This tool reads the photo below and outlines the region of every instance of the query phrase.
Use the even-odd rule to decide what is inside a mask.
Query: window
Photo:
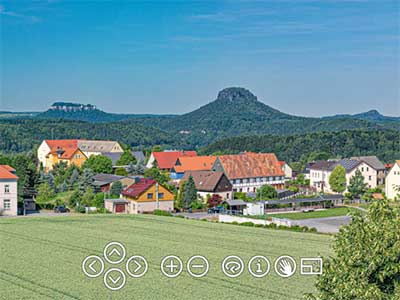
[[[364,167],[361,167],[361,172],[364,172]]]
[[[5,185],[4,188],[4,193],[10,193],[10,186],[9,185]]]
[[[152,193],[148,193],[147,195],[147,199],[153,199],[153,194]]]
[[[159,199],[163,199],[164,197],[164,193],[158,193],[158,197]]]
[[[369,180],[373,179],[372,178],[372,176],[369,176]]]
[[[366,167],[366,171],[369,171],[369,167]]]
[[[10,210],[11,208],[11,200],[7,199],[5,199],[3,203],[3,206],[4,210]]]
[[[240,179],[236,179],[236,184],[240,184],[241,182],[241,180]]]

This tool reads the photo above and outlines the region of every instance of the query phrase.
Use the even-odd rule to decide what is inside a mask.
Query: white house
[[[359,160],[345,159],[341,159],[343,160],[319,161],[315,162],[310,168],[310,186],[314,187],[318,191],[329,193],[333,192],[330,187],[329,178],[332,172],[337,165],[341,165],[345,168],[346,172],[346,183],[348,187],[350,178],[354,176],[356,171],[359,170],[364,178],[364,182],[367,184],[368,188],[375,188],[377,185],[377,174],[376,170],[364,161]]]
[[[400,160],[397,160],[393,166],[390,170],[386,177],[385,184],[385,193],[387,198],[392,199],[399,198],[400,192]]]
[[[234,192],[256,192],[258,188],[264,185],[271,185],[277,189],[283,189],[285,182],[285,174],[275,154],[271,153],[258,153],[247,152],[236,155],[224,155],[218,156],[214,163],[212,170],[219,172],[224,172],[232,184]]]
[[[0,215],[13,215],[13,216],[17,215],[18,206],[18,202],[17,187],[18,178],[15,173],[15,169],[7,165],[0,165]]]

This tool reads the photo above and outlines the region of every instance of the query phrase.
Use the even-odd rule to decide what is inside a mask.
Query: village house
[[[65,162],[69,166],[73,164],[78,166],[82,166],[87,157],[78,147],[78,140],[44,140],[38,149],[38,160],[42,165],[45,172],[47,172],[53,169],[53,166],[61,162]]]
[[[184,156],[178,158],[175,164],[171,169],[170,177],[174,180],[179,181],[184,176],[185,172],[190,171],[210,171],[215,161],[216,157],[214,156]]]
[[[352,160],[356,160],[364,162],[367,164],[374,170],[375,174],[373,175],[377,180],[376,185],[382,185],[385,183],[386,171],[385,165],[376,157],[378,156],[360,156],[358,157],[351,157]]]
[[[279,163],[281,167],[285,174],[285,178],[287,179],[291,179],[293,176],[292,172],[292,168],[284,161],[279,161]]]
[[[104,155],[108,153],[123,153],[123,150],[119,143],[115,141],[95,140],[78,140],[78,147],[88,158],[93,155]]]
[[[43,167],[45,172],[52,170],[53,166],[60,162],[65,162],[68,166],[73,164],[80,166],[92,155],[97,155],[111,153],[121,153],[124,152],[118,142],[110,141],[96,141],[72,139],[64,139],[62,140],[44,140],[38,148],[38,158],[39,162]]]
[[[386,177],[385,188],[385,193],[387,198],[390,199],[399,199],[400,191],[400,160],[397,160],[393,165]]]
[[[16,171],[11,167],[7,165],[0,165],[0,215],[7,215],[16,216],[18,213],[18,197],[17,186],[18,178],[16,175]]]
[[[173,211],[174,207],[174,194],[165,187],[157,182],[153,179],[141,178],[122,191],[121,196],[122,200],[120,199],[116,201],[105,201],[105,208],[111,212],[135,214],[142,213],[151,213],[157,209],[165,211]]]
[[[104,193],[109,192],[112,185],[113,184],[118,181],[121,182],[123,188],[129,186],[135,182],[135,178],[127,176],[122,176],[111,174],[105,174],[101,173],[93,176],[93,181],[92,185],[98,189],[100,191]]]
[[[187,181],[191,175],[192,179],[193,178],[197,192],[198,192],[198,197],[204,199],[202,200],[207,200],[207,195],[211,195],[215,194],[220,196],[224,200],[229,199],[233,199],[233,187],[229,180],[223,172],[204,171],[200,170],[201,171],[186,171],[182,179],[183,180]]]
[[[150,157],[146,165],[147,169],[148,168],[156,167],[162,171],[167,171],[169,172],[175,164],[178,158],[181,157],[188,157],[197,156],[197,155],[196,151],[165,151],[163,152],[152,152]]]
[[[226,155],[218,156],[211,170],[219,172],[224,172],[233,186],[233,192],[248,192],[255,193],[259,187],[267,184],[272,186],[277,189],[283,189],[285,181],[285,174],[275,154],[271,153],[257,153],[247,152],[236,155]]]
[[[360,160],[346,159],[340,159],[342,160],[337,160],[319,161],[315,162],[310,168],[310,186],[315,188],[318,192],[332,193],[329,182],[329,178],[332,172],[337,165],[340,165],[344,167],[346,171],[346,185],[349,185],[350,178],[355,175],[356,170],[360,171],[364,178],[364,182],[366,183],[368,188],[375,188],[377,185],[377,173],[374,168],[365,162]]]

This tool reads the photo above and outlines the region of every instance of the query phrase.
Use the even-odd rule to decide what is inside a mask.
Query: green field
[[[298,269],[295,275],[286,279],[277,276],[273,270],[264,278],[258,279],[251,276],[247,270],[238,278],[228,278],[221,271],[221,262],[227,255],[240,255],[247,264],[252,255],[266,255],[273,265],[274,259],[282,255],[291,255],[299,262],[300,257],[326,256],[331,254],[330,245],[332,237],[324,235],[245,227],[176,218],[140,215],[136,216],[96,215],[72,216],[0,218],[0,299],[176,299],[301,299],[303,293],[312,291],[315,277],[311,276],[301,276]],[[102,255],[103,247],[110,241],[120,241],[127,247],[127,257],[134,255],[142,255],[148,260],[149,270],[144,277],[137,279],[127,276],[126,286],[121,290],[113,292],[106,289],[103,284],[102,277],[92,279],[85,276],[81,269],[82,262],[87,255]],[[207,276],[202,278],[193,278],[184,270],[179,277],[172,279],[163,276],[160,271],[160,263],[163,257],[172,254],[179,256],[185,262],[193,255],[203,255],[210,260],[210,270]]]
[[[316,218],[322,218],[333,217],[344,216],[348,214],[349,212],[353,211],[357,211],[357,209],[355,209],[344,207],[340,207],[338,208],[331,208],[329,209],[310,212],[305,212],[285,213],[273,214],[269,214],[268,217],[283,218],[293,220],[298,220]]]

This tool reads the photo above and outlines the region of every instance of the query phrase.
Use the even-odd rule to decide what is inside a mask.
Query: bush
[[[190,206],[193,209],[201,209],[205,208],[205,204],[201,201],[199,200],[195,200],[197,201],[193,201]]]
[[[239,225],[244,226],[254,227],[254,223],[252,222],[242,222],[244,223],[240,223]]]
[[[36,206],[37,210],[45,209],[46,210],[50,210],[54,209],[54,206],[56,206],[52,203],[46,202],[48,203],[37,203],[36,201]]]
[[[75,211],[78,213],[85,213],[86,211],[84,206],[78,205],[80,206],[76,206],[75,209]]]
[[[157,209],[159,210],[154,210],[153,215],[162,216],[172,216],[172,214],[170,212],[161,210]]]

